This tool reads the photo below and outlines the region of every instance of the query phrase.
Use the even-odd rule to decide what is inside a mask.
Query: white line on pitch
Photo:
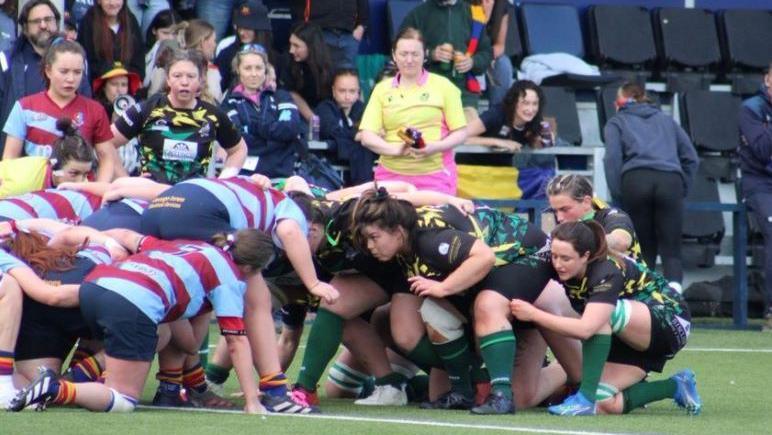
[[[687,347],[682,350],[698,352],[716,352],[739,353],[772,353],[772,349],[758,349],[736,348],[711,348],[691,347]]]
[[[300,415],[298,414],[277,414],[279,413],[261,417],[261,419],[276,417],[293,417],[328,420],[379,423],[391,424],[438,427],[465,429],[487,430],[564,435],[606,435],[613,432],[599,432],[570,430],[535,428],[537,427],[528,427],[489,425],[479,425],[463,423],[455,423],[419,420],[411,420],[333,415],[313,414]],[[242,411],[234,410],[207,409],[195,408],[157,407],[158,406],[139,405],[138,408],[152,410],[176,411],[181,412],[196,412],[230,414],[242,414]]]

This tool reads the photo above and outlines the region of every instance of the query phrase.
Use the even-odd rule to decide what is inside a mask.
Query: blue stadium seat
[[[772,60],[772,11],[766,10],[726,10],[718,15],[720,32],[721,47],[728,79],[732,84],[733,92],[743,96],[755,93],[758,89],[762,79],[763,72]]]
[[[573,145],[581,145],[582,141],[582,137],[576,103],[576,97],[573,90],[559,87],[542,86],[546,102],[544,109],[544,116],[552,117],[556,118],[557,124],[557,137]]]
[[[524,46],[527,54],[540,54],[561,52],[570,54],[581,58],[585,57],[582,32],[578,12],[574,6],[567,5],[547,4],[525,3],[520,6],[520,14],[524,38]]]
[[[419,0],[388,0],[386,12],[387,14],[389,44],[393,41],[398,32],[401,27],[402,23],[409,12],[421,3]]]
[[[508,5],[508,23],[505,47],[506,54],[511,58],[513,65],[517,66],[524,56],[524,52],[523,45],[520,34],[520,28],[517,16],[517,12],[514,5]]]
[[[724,222],[720,211],[685,211],[683,219],[684,223],[682,241],[682,257],[684,261],[684,266],[712,267],[715,263],[715,256],[720,250],[720,244],[725,232]],[[720,202],[717,180],[709,175],[705,170],[703,162],[701,163],[690,191],[686,199],[687,202]]]

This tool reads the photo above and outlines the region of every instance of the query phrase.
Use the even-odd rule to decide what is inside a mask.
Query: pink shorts
[[[457,179],[458,177],[456,165],[453,158],[453,154],[450,152],[450,159],[443,156],[444,169],[431,173],[419,175],[409,175],[397,173],[389,170],[380,165],[377,166],[374,171],[374,177],[376,181],[390,181],[395,180],[408,182],[413,184],[417,189],[433,191],[444,193],[455,196],[457,191]]]

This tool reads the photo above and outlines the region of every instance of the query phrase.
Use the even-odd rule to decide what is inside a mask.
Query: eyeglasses
[[[56,17],[54,16],[46,16],[48,17],[44,17],[35,19],[31,19],[27,20],[27,24],[32,25],[39,26],[44,23],[47,24],[52,24],[56,22]]]
[[[240,52],[243,53],[254,53],[267,54],[267,53],[265,49],[262,45],[255,43],[248,43],[250,44],[245,44],[241,47]]]

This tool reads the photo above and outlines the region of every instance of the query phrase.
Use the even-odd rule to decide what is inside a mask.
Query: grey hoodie
[[[613,199],[620,200],[622,175],[629,170],[640,168],[679,173],[682,177],[685,194],[688,193],[698,166],[699,160],[691,140],[682,128],[669,116],[652,104],[642,103],[628,103],[613,117],[608,122],[604,130],[606,142],[606,151],[604,161],[607,183]]]

